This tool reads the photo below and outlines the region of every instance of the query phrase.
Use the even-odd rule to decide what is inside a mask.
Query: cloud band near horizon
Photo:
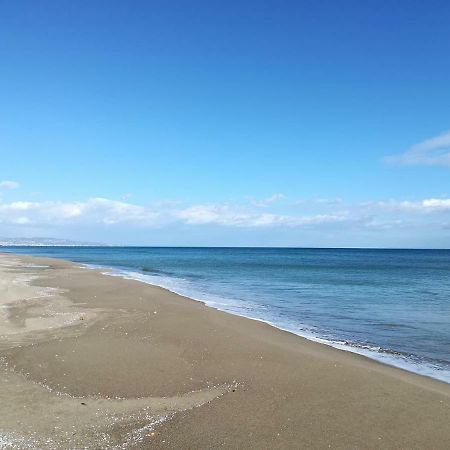
[[[170,224],[182,224],[195,226],[208,225],[223,227],[248,228],[273,227],[304,227],[342,224],[374,228],[378,223],[381,230],[388,224],[404,225],[424,218],[441,220],[444,227],[450,222],[450,198],[431,198],[414,201],[400,200],[370,201],[353,204],[343,202],[326,202],[322,199],[298,200],[290,202],[278,193],[276,199],[269,202],[264,200],[256,201],[210,203],[185,205],[178,202],[161,202],[144,205],[104,198],[96,197],[74,202],[52,201],[33,202],[29,201],[0,202],[0,224],[11,224],[21,226],[63,226],[67,224],[78,224],[104,226],[125,225],[131,227],[158,227]],[[277,200],[284,204],[275,206]],[[280,208],[287,211],[280,213]]]

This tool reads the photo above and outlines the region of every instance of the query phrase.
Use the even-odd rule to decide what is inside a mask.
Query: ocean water
[[[1,249],[20,253],[68,259],[92,267],[113,268],[113,274],[161,286],[186,296],[206,302],[210,306],[229,312],[264,321],[293,333],[424,375],[450,383],[450,250],[306,249],[256,248],[159,248],[117,247],[18,247]]]

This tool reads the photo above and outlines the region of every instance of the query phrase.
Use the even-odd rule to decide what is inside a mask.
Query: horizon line
[[[450,250],[450,247],[375,247],[353,246],[320,247],[304,246],[244,246],[213,245],[209,246],[197,245],[135,245],[131,244],[127,245],[115,244],[99,244],[85,245],[83,244],[39,245],[13,244],[9,245],[0,244],[0,249],[3,248],[164,248],[209,249],[278,249],[331,250]]]

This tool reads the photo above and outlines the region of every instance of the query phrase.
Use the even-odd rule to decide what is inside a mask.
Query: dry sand
[[[303,339],[260,322],[226,314],[154,286],[101,274],[99,270],[87,270],[67,261],[0,254],[0,448],[43,449],[151,448],[210,449],[214,448],[257,449],[450,449],[450,385],[386,366],[368,359]]]

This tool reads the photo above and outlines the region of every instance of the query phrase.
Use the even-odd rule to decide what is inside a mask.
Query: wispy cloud
[[[324,198],[319,197],[315,198],[307,198],[299,199],[294,202],[295,205],[299,205],[302,206],[307,204],[324,205],[335,206],[343,203],[343,199],[339,198],[340,197],[328,198]]]
[[[418,213],[441,212],[450,211],[450,199],[446,198],[432,198],[416,201],[406,201],[393,200],[361,203],[361,207],[370,209],[373,211],[376,209],[381,209],[393,212],[409,212]]]
[[[158,213],[153,212],[142,206],[103,198],[92,198],[82,202],[63,202],[55,201],[37,202],[21,201],[6,203],[0,203],[0,223],[25,224],[36,224],[41,225],[50,224],[55,225],[69,223],[79,223],[113,225],[119,223],[150,224],[155,223],[157,218]]]
[[[341,233],[347,233],[353,236],[377,233],[414,230],[422,230],[425,236],[431,227],[437,230],[446,230],[450,221],[450,198],[433,198],[414,200],[386,200],[352,204],[341,200],[334,205],[327,202],[319,202],[313,213],[306,204],[302,211],[299,204],[293,208],[290,204],[263,207],[258,206],[253,198],[245,201],[188,204],[176,201],[156,202],[144,205],[104,198],[95,198],[74,202],[52,201],[23,201],[5,202],[0,200],[0,229],[7,227],[11,229],[79,229],[86,226],[89,230],[153,230],[168,228],[174,230],[181,226],[235,229],[231,233],[238,235],[238,229],[271,230],[278,236],[297,232],[300,237],[308,233],[321,233],[331,239]]]
[[[6,189],[4,190],[14,189],[19,187],[19,183],[15,181],[5,180],[0,182],[0,189]]]
[[[447,132],[414,145],[401,154],[389,156],[385,158],[385,162],[392,164],[413,165],[438,166],[443,166],[450,167],[450,131]]]
[[[176,212],[176,216],[184,222],[188,224],[209,224],[242,227],[262,227],[279,226],[298,227],[317,224],[332,223],[341,222],[347,220],[348,216],[345,212],[330,214],[304,215],[285,215],[269,213],[262,213],[243,207],[238,207],[227,204],[208,204],[206,205],[196,205]]]
[[[253,203],[257,206],[263,207],[267,207],[274,203],[275,203],[286,198],[287,197],[283,194],[281,193],[277,193],[270,196],[260,200],[255,200]]]
[[[176,202],[168,203],[155,203],[145,206],[103,198],[92,198],[85,201],[73,202],[50,201],[40,202],[22,201],[8,202],[0,202],[0,224],[31,225],[48,225],[81,224],[113,226],[117,224],[150,227],[178,223],[190,225],[211,225],[233,227],[298,227],[330,223],[342,222],[350,219],[346,211],[334,212],[330,214],[300,215],[279,214],[263,211],[252,202],[246,204],[216,203],[183,206]]]

